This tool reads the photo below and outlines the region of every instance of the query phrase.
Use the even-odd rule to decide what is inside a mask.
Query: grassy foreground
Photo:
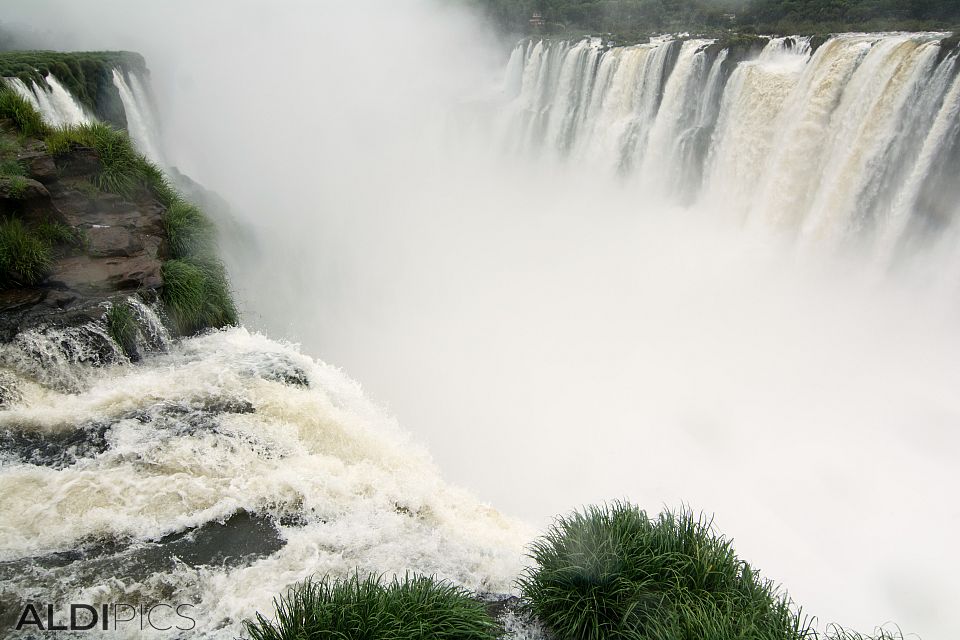
[[[650,639],[675,640],[719,640],[749,638],[757,640],[793,640],[809,637],[809,624],[793,612],[790,601],[748,564],[737,557],[729,541],[713,533],[711,522],[688,513],[666,512],[654,519],[630,504],[617,502],[607,506],[592,507],[557,520],[547,534],[531,546],[531,557],[537,564],[518,580],[532,613],[562,640]]]
[[[48,126],[33,106],[5,84],[0,81],[0,118],[9,121],[22,137],[43,140],[49,153],[55,157],[67,154],[79,147],[90,147],[98,153],[99,169],[92,179],[94,189],[132,199],[146,196],[153,197],[165,207],[164,223],[169,247],[169,260],[161,267],[164,283],[160,294],[176,331],[185,336],[208,329],[237,324],[238,318],[223,266],[217,257],[213,227],[198,208],[184,199],[171,185],[161,170],[137,151],[126,133],[102,122],[54,129]],[[18,220],[8,220],[0,224],[0,286],[20,286],[37,284],[43,280],[51,263],[50,248],[59,238],[52,230],[28,228]],[[117,329],[115,339],[127,350],[129,339],[128,332]],[[125,326],[118,309],[109,319],[112,328]],[[12,163],[7,170],[15,174],[18,168]],[[1,179],[17,180],[18,176],[12,175]]]
[[[285,597],[278,599],[276,620],[272,622],[258,614],[256,622],[246,622],[246,631],[252,640],[493,640],[496,636],[496,626],[482,604],[473,599],[469,592],[448,583],[424,576],[408,576],[402,580],[396,578],[386,586],[375,576],[363,578],[356,576],[345,580],[308,581],[294,586]]]
[[[518,579],[528,610],[560,640],[819,640],[821,636],[812,623],[777,586],[736,555],[731,541],[716,533],[710,520],[687,511],[667,511],[654,518],[628,502],[614,502],[608,505],[592,506],[557,520],[544,536],[531,545],[530,558],[536,563]],[[878,629],[872,637],[832,625],[824,637],[830,640],[903,640],[902,632]]]
[[[901,631],[878,629],[870,636],[832,625],[823,636],[782,591],[734,553],[731,541],[716,533],[710,520],[687,511],[666,511],[655,518],[628,502],[614,502],[608,505],[592,506],[557,519],[545,535],[531,545],[529,557],[535,562],[518,579],[524,610],[559,640],[905,640]],[[396,580],[385,587],[376,577],[355,577],[345,580],[326,579],[295,584],[285,596],[275,600],[276,616],[271,620],[258,613],[255,621],[245,622],[247,636],[253,640],[429,640],[494,638],[501,630],[469,592],[431,578],[418,577]]]

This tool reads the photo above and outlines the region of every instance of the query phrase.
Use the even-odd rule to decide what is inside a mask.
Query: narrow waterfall
[[[28,86],[24,81],[18,78],[6,78],[7,83],[19,94],[30,102],[41,114],[46,122],[53,126],[76,125],[92,122],[93,118],[68,90],[51,74],[45,77],[46,86],[39,86],[33,83]]]
[[[127,74],[115,68],[112,73],[113,82],[120,95],[126,115],[129,133],[137,147],[149,159],[163,167],[165,163],[158,138],[159,132],[149,97],[138,78],[133,74]]]

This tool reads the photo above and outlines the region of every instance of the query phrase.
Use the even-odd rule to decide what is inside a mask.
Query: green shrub
[[[25,198],[27,193],[27,183],[24,177],[15,175],[3,178],[5,185],[5,191],[10,198],[19,200]]]
[[[145,189],[167,207],[180,200],[175,190],[168,183],[161,170],[139,153],[126,132],[101,122],[56,128],[47,134],[45,140],[48,152],[55,156],[67,153],[77,146],[89,147],[95,149],[100,159],[100,170],[93,178],[93,184],[103,191],[131,197],[140,189]]]
[[[43,136],[48,132],[48,128],[41,115],[32,104],[21,96],[4,82],[0,81],[0,118],[9,119],[20,133],[29,136]]]
[[[61,244],[68,244],[73,245],[78,244],[78,235],[74,229],[62,223],[45,221],[38,224],[34,230],[35,235],[41,240],[51,247]]]
[[[194,334],[207,328],[219,328],[237,323],[237,312],[231,297],[226,275],[221,264],[215,260],[179,259],[165,262],[162,267],[163,287],[161,297],[167,308],[178,332],[183,335]]]
[[[95,186],[104,191],[118,194],[128,197],[133,195],[138,187],[145,187],[145,165],[150,164],[136,150],[126,133],[101,123],[94,123],[56,128],[45,137],[48,150],[52,155],[61,155],[70,151],[76,146],[90,147],[96,150],[100,161],[100,170],[92,179]]]
[[[0,161],[0,177],[23,177],[27,174],[25,168],[21,162],[15,158],[7,158]]]
[[[137,324],[135,316],[129,304],[121,302],[112,305],[106,315],[108,332],[111,337],[128,357],[134,357],[137,351]]]
[[[407,577],[402,581],[395,579],[385,587],[376,577],[360,578],[356,576],[346,580],[307,582],[294,586],[286,596],[275,602],[277,611],[274,623],[257,614],[256,622],[246,621],[246,630],[252,640],[468,640],[494,640],[497,628],[482,604],[473,599],[468,592],[451,584],[420,576]]]
[[[749,638],[753,640],[793,640],[809,637],[812,630],[793,613],[789,602],[774,586],[737,557],[729,541],[715,534],[711,523],[688,512],[664,512],[656,520],[629,503],[616,502],[608,506],[592,507],[557,520],[544,537],[532,544],[531,555],[537,566],[527,570],[518,581],[531,612],[562,640],[604,640],[622,638],[658,640],[719,640]]]
[[[197,207],[182,200],[178,200],[169,206],[164,218],[164,224],[170,248],[171,254],[174,258],[184,258],[211,255],[213,250],[214,227]]]
[[[0,224],[0,287],[23,286],[31,286],[43,280],[49,272],[52,262],[49,244],[25,226],[17,219],[5,219]]]

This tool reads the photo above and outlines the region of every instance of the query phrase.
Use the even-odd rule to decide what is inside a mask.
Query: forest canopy
[[[547,32],[574,30],[620,34],[684,30],[703,31],[732,30],[770,34],[810,34],[857,30],[918,30],[939,29],[952,30],[960,25],[960,1],[956,0],[470,0],[501,28],[512,33],[525,33],[531,30],[530,18],[535,11],[542,14]]]

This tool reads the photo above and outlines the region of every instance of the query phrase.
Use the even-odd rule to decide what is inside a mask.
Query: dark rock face
[[[81,238],[75,246],[58,246],[48,278],[34,287],[0,290],[0,342],[10,341],[17,333],[39,326],[75,326],[104,316],[104,302],[124,299],[136,293],[145,299],[155,298],[162,284],[161,265],[167,254],[163,217],[166,209],[147,192],[128,198],[100,191],[92,180],[101,167],[95,150],[81,147],[55,158],[48,154],[43,144],[36,143],[26,147],[18,157],[27,174],[26,178],[0,181],[0,212],[23,219],[25,223],[54,222],[68,226]]]
[[[100,540],[73,550],[0,563],[0,581],[8,582],[17,577],[26,577],[30,582],[40,585],[48,592],[67,581],[77,580],[78,575],[87,584],[104,584],[120,574],[130,581],[142,581],[155,574],[175,571],[182,566],[195,567],[207,566],[231,568],[247,565],[258,559],[272,555],[284,547],[285,541],[274,519],[270,516],[240,510],[221,522],[214,521],[152,541]],[[0,628],[9,629],[16,624],[18,614],[29,600],[25,593],[0,592]]]

